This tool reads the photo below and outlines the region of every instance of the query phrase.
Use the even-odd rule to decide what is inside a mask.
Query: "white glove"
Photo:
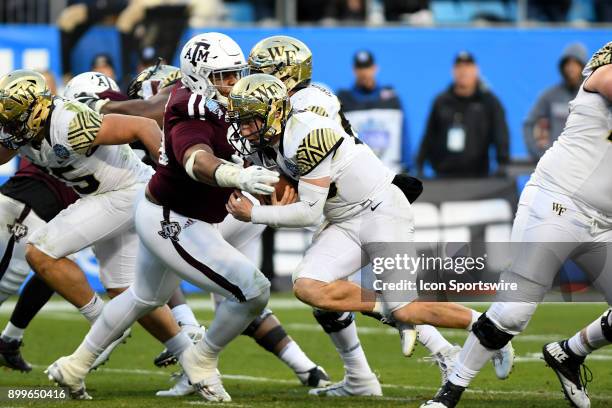
[[[234,164],[222,164],[216,169],[214,177],[220,187],[234,187],[252,194],[271,195],[275,190],[274,186],[279,180],[279,175],[277,172],[268,170],[260,166],[250,166],[246,168],[241,168]]]

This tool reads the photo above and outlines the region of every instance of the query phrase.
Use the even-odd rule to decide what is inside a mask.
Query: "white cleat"
[[[457,361],[461,348],[460,346],[455,345],[431,356],[427,358],[435,361],[439,368],[441,375],[441,384],[444,385],[447,381],[449,376],[452,372]]]
[[[331,384],[329,377],[325,370],[321,366],[316,366],[311,369],[305,372],[296,372],[297,377],[304,386],[321,388],[319,387],[325,387]]]
[[[49,380],[54,381],[59,386],[68,388],[71,398],[81,400],[91,400],[92,398],[86,391],[84,382],[84,378],[75,373],[80,371],[74,367],[74,361],[69,357],[62,357],[50,365],[44,372],[48,376]]]
[[[224,388],[221,381],[221,377],[217,368],[218,358],[209,358],[203,355],[199,351],[195,345],[192,345],[182,353],[179,361],[196,392],[208,401],[217,402],[230,402],[231,398]]]
[[[448,408],[447,406],[442,403],[431,400],[421,404],[419,408]]]
[[[89,371],[93,371],[100,367],[100,366],[105,364],[109,359],[111,354],[119,345],[127,342],[127,338],[131,337],[131,328],[127,328],[124,332],[118,339],[109,344],[109,346],[97,357]]]
[[[173,376],[176,381],[174,386],[168,390],[162,390],[157,392],[155,396],[164,397],[176,397],[187,396],[195,393],[195,388],[191,385],[187,376],[184,372],[180,372],[177,377]]]
[[[503,348],[495,352],[491,359],[494,367],[497,378],[503,380],[507,379],[510,375],[512,371],[514,363],[515,353],[514,349],[510,341]]]
[[[410,357],[413,353],[415,349],[417,338],[417,331],[413,325],[410,325],[403,323],[398,324],[398,329],[400,336],[400,338],[402,353],[405,357]]]
[[[377,377],[372,372],[371,376],[360,378],[354,378],[346,377],[341,381],[322,388],[316,388],[309,391],[309,395],[333,397],[360,396],[382,396],[382,389]]]

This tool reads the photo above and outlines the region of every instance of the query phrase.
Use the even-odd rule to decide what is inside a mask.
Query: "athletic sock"
[[[292,369],[295,373],[303,373],[308,371],[317,366],[316,364],[310,360],[299,346],[295,341],[291,340],[280,352],[278,355],[279,359]]]
[[[356,325],[354,320],[350,325],[340,331],[329,333],[329,335],[343,361],[347,377],[360,377],[372,375],[372,372],[367,361],[366,357],[357,335]]]
[[[104,302],[96,292],[91,300],[84,306],[78,309],[81,314],[92,324],[96,321],[101,314],[104,306]]]
[[[578,356],[583,357],[604,346],[605,346],[611,343],[604,335],[601,323],[602,316],[598,318],[588,325],[588,326],[577,333],[567,341],[567,345],[572,352]],[[612,313],[608,314],[608,324],[612,323],[610,320],[612,317]]]
[[[491,358],[496,351],[488,349],[482,346],[475,334],[470,333],[461,351],[457,362],[453,371],[449,377],[449,381],[456,385],[464,387],[468,387],[471,381]]]
[[[200,326],[200,325],[195,316],[191,308],[186,304],[182,304],[172,308],[171,311],[174,318],[179,325],[180,326],[190,325],[195,326]]]
[[[191,339],[187,335],[185,332],[181,331],[176,335],[164,343],[164,344],[168,351],[175,357],[180,358],[181,354],[190,346],[192,345]]]
[[[25,331],[26,330],[15,326],[9,321],[6,326],[1,335],[2,340],[8,341],[15,340],[21,340]]]
[[[431,355],[434,355],[452,347],[451,343],[447,341],[435,327],[428,325],[417,325],[416,328],[418,336],[418,340],[424,347],[428,349]]]

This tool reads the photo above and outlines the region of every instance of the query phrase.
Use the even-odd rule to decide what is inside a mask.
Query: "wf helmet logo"
[[[279,84],[273,83],[267,83],[254,89],[251,94],[252,96],[260,101],[265,103],[269,99],[280,96],[282,93],[282,88]]]
[[[201,61],[206,62],[210,54],[208,50],[210,48],[210,44],[206,43],[207,42],[198,41],[189,49],[185,55],[185,58],[190,60],[191,64],[194,66]]]
[[[284,55],[287,64],[291,64],[295,59],[297,54],[297,50],[288,50],[283,46],[277,46],[279,47],[274,47],[268,48],[268,52],[270,55],[272,59],[276,59],[276,57],[283,57]]]

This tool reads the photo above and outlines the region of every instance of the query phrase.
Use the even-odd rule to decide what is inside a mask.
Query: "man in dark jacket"
[[[447,90],[437,96],[430,113],[425,134],[423,138],[417,160],[417,169],[421,172],[425,161],[429,162],[439,177],[485,177],[489,175],[490,168],[489,159],[489,147],[495,146],[499,174],[509,160],[508,128],[503,107],[498,99],[479,79],[479,71],[473,55],[467,52],[461,52],[455,58],[453,70],[454,81]]]
[[[575,97],[583,80],[582,72],[587,58],[587,49],[580,43],[573,43],[566,47],[559,61],[559,70],[563,79],[559,84],[545,90],[539,97],[527,116],[523,125],[523,136],[530,155],[536,162],[560,135],[564,128],[569,111],[568,103]]]

